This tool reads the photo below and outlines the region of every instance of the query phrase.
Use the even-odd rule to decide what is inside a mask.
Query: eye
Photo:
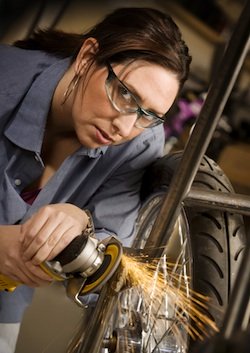
[[[126,89],[126,87],[120,84],[118,86],[118,93],[119,99],[126,101],[127,104],[129,104],[134,101],[132,96],[128,89]]]
[[[140,108],[140,114],[142,118],[146,120],[151,122],[157,120],[157,116],[152,112],[148,110],[146,110],[142,108]]]
[[[140,123],[142,123],[144,127],[150,126],[155,120],[155,117],[151,115],[143,114],[141,115],[140,116]]]
[[[143,114],[142,116],[145,120],[150,121],[151,121],[155,120],[155,116],[151,114]]]

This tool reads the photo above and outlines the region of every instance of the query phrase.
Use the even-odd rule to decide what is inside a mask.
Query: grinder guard
[[[88,236],[88,237],[80,235],[73,240],[53,261],[48,261],[42,264],[42,268],[57,281],[62,281],[66,280],[66,287],[67,295],[76,302],[77,305],[83,306],[82,302],[80,301],[79,296],[83,296],[92,292],[96,292],[112,277],[119,265],[123,251],[121,243],[115,236],[111,236],[99,242],[94,236]]]

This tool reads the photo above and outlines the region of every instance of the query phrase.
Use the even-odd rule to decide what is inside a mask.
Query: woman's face
[[[89,148],[96,148],[102,146],[119,144],[132,139],[142,133],[143,129],[135,126],[138,117],[137,113],[122,113],[117,110],[109,99],[105,86],[105,82],[108,76],[108,67],[97,68],[93,64],[88,72],[86,78],[80,80],[72,102],[72,116],[74,128],[78,139],[81,144]],[[168,111],[175,99],[179,88],[179,83],[175,75],[159,65],[140,60],[124,64],[113,64],[112,68],[117,77],[124,83],[129,90],[136,98],[137,103],[144,109],[154,113],[161,117]],[[127,92],[122,92],[126,99]]]

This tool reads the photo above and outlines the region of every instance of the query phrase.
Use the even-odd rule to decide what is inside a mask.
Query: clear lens
[[[112,70],[113,75],[108,77],[106,81],[106,91],[111,103],[116,110],[124,114],[137,113],[138,117],[137,122],[136,120],[135,126],[139,128],[147,128],[155,126],[161,124],[163,120],[154,115],[149,113],[140,107],[132,93],[127,88],[116,76]]]
[[[142,114],[144,115],[138,115],[138,120],[136,122],[135,126],[141,128],[146,128],[155,126],[159,124],[158,118],[157,120],[153,115],[146,115]]]
[[[134,98],[125,86],[122,85],[118,80],[114,79],[110,82],[109,86],[110,96],[112,102],[118,111],[125,113],[132,113],[137,111],[138,107],[138,106]]]

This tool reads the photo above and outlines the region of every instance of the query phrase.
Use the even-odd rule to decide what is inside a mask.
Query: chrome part
[[[48,272],[52,274],[52,276],[58,277],[62,279],[63,280],[68,278],[69,276],[63,272],[63,269],[59,261],[45,261],[43,264],[44,268],[47,269]]]
[[[82,250],[81,252],[74,260],[67,264],[63,266],[63,272],[66,273],[73,273],[77,272],[78,273],[83,277],[87,277],[95,273],[102,263],[104,258],[104,254],[97,245],[98,244],[98,240],[97,239],[92,237],[88,237],[87,242],[85,246]]]
[[[83,288],[87,278],[79,277],[74,277],[69,279],[66,286],[66,290],[67,296],[71,299],[79,306],[83,308],[85,306],[79,298],[81,292]]]
[[[98,300],[93,311],[90,316],[88,322],[84,328],[84,332],[78,332],[76,338],[74,341],[74,345],[72,344],[67,351],[67,353],[72,353],[91,352],[100,353],[99,347],[103,347],[103,340],[105,333],[106,327],[103,323],[110,320],[112,314],[117,301],[117,296],[115,292],[111,288],[111,287],[106,285],[101,289]],[[104,351],[106,353],[107,351],[105,348]],[[109,343],[106,341],[107,345]],[[111,348],[111,341],[110,346]],[[112,280],[115,281],[115,279]]]

